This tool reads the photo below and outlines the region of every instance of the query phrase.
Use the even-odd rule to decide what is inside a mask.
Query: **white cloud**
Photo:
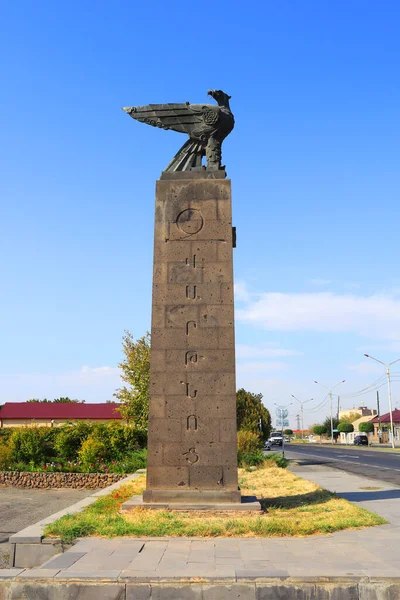
[[[237,310],[237,317],[239,321],[274,331],[306,331],[329,332],[352,332],[360,335],[377,339],[400,340],[400,298],[393,295],[383,295],[359,296],[351,294],[335,294],[327,292],[317,293],[266,293],[259,295],[256,300],[249,300],[244,308]]]
[[[245,282],[239,282],[241,281],[234,283],[234,291],[235,301],[240,302],[248,302],[250,299],[250,295],[247,289],[247,286]]]
[[[103,366],[101,367],[94,367],[92,368],[88,366],[83,366],[80,371],[81,375],[86,376],[98,376],[102,377],[107,376],[113,376],[120,373],[120,369],[116,367]]]

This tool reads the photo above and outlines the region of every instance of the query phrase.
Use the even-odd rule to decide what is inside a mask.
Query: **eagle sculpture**
[[[179,132],[188,134],[189,138],[181,148],[165,170],[171,172],[177,171],[198,170],[202,168],[202,157],[206,155],[207,163],[207,170],[221,170],[221,150],[222,142],[232,130],[234,126],[234,117],[230,109],[229,102],[230,96],[220,90],[209,90],[207,94],[217,101],[217,105],[205,104],[192,104],[188,102],[179,104],[151,104],[146,106],[124,107],[123,110],[133,118],[141,122],[166,130],[170,129]]]

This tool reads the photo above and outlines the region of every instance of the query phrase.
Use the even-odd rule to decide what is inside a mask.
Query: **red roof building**
[[[87,420],[99,422],[106,422],[112,420],[121,420],[122,417],[118,410],[120,405],[116,403],[95,403],[91,404],[73,403],[56,403],[24,402],[18,403],[6,402],[0,411],[0,427],[14,427],[31,425],[42,426],[51,426],[63,424],[68,421]]]
[[[392,412],[393,422],[398,425],[400,425],[400,409],[395,408]],[[383,423],[390,423],[390,413],[386,413],[386,414],[380,416],[380,422]],[[371,422],[375,423],[379,423],[379,418],[377,415],[375,418],[371,419]]]

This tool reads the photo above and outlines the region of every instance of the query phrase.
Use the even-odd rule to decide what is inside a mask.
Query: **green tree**
[[[116,391],[114,395],[121,403],[119,411],[124,418],[129,421],[134,421],[137,427],[148,428],[149,396],[150,368],[150,352],[151,346],[149,333],[137,340],[134,339],[131,332],[125,331],[122,343],[125,359],[118,365],[122,371],[121,378],[127,384]]]
[[[288,436],[292,436],[293,434],[293,430],[291,429],[285,429],[284,431],[284,435]]]
[[[85,403],[85,400],[71,399],[68,397],[61,397],[53,400],[54,403]]]
[[[354,431],[354,427],[352,423],[342,422],[340,422],[337,428],[340,433],[344,433],[347,435],[348,433],[352,433]]]
[[[363,422],[359,424],[358,428],[360,432],[367,433],[373,433],[374,431],[374,424],[371,422]]]
[[[236,397],[237,401],[237,429],[240,430],[252,431],[260,434],[262,439],[266,440],[269,437],[271,429],[271,419],[269,411],[265,407],[262,402],[262,394],[256,394],[247,391],[242,388],[237,391]],[[260,419],[261,421],[261,429],[260,426]]]
[[[319,436],[321,442],[321,436],[325,434],[326,434],[326,429],[325,425],[319,424],[315,425],[314,425],[312,430],[314,434]]]
[[[356,420],[360,418],[361,414],[358,412],[352,412],[348,415],[344,416],[340,418],[340,422],[343,423],[352,423]]]
[[[331,438],[332,434],[331,433],[331,419],[329,415],[324,421],[323,424],[326,429],[326,433],[327,437]],[[339,420],[335,417],[333,417],[333,429],[337,429],[338,428]]]

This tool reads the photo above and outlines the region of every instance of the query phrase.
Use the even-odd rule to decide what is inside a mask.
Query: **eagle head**
[[[228,103],[231,96],[230,96],[221,90],[208,90],[207,94],[213,98],[220,106],[226,106]]]

